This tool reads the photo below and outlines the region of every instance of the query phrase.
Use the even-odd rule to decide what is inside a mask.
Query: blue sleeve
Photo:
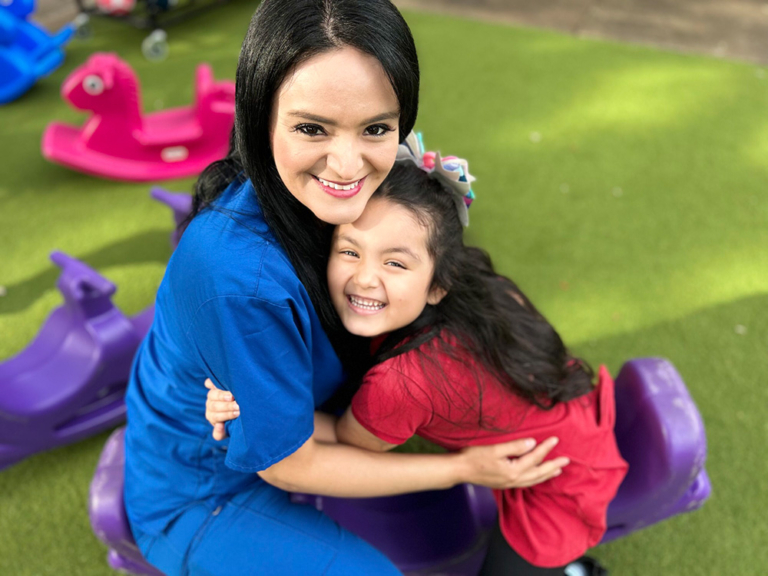
[[[235,295],[214,298],[203,304],[197,312],[188,333],[202,360],[204,368],[217,386],[233,393],[240,407],[241,416],[230,423],[227,428],[230,437],[226,465],[235,470],[250,472],[264,470],[297,450],[313,433],[314,426],[313,371],[311,354],[294,319],[294,311],[290,305],[283,306],[256,297]]]

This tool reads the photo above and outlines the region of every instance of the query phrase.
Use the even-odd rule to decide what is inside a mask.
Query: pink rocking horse
[[[195,102],[193,106],[171,109],[144,115],[141,110],[139,83],[132,68],[115,54],[96,53],[87,62],[73,71],[62,86],[62,97],[78,109],[94,112],[81,128],[57,122],[50,123],[42,137],[42,152],[47,159],[82,172],[111,179],[131,181],[156,181],[197,175],[210,163],[226,156],[234,118],[234,103],[235,85],[230,81],[214,82],[211,67],[204,63],[197,67]]]

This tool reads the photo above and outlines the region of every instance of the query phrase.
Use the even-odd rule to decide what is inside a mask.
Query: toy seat
[[[64,303],[49,316],[35,340],[21,353],[0,365],[0,470],[37,451],[73,442],[115,425],[124,419],[125,411],[123,397],[133,355],[152,319],[153,309],[147,310],[135,318],[128,318],[112,304],[111,297],[116,289],[112,283],[81,262],[60,252],[53,252],[50,258],[63,270],[56,285],[64,297]]]
[[[125,427],[120,427],[112,433],[106,443],[97,465],[96,472],[90,486],[88,507],[91,524],[97,537],[109,547],[108,562],[113,569],[139,575],[162,576],[161,572],[146,563],[136,545],[128,523],[124,505],[123,491],[124,487],[124,437]]]
[[[645,358],[628,361],[622,368],[616,380],[616,418],[615,433],[622,456],[630,465],[628,473],[608,509],[608,530],[601,541],[607,542],[674,515],[699,508],[711,494],[711,485],[704,466],[706,455],[706,439],[703,421],[681,377],[669,361],[659,358]]]
[[[76,108],[93,112],[82,127],[56,122],[50,123],[43,134],[41,149],[45,158],[76,170],[102,177],[130,181],[154,181],[198,175],[211,163],[226,156],[234,120],[234,83],[228,81],[214,82],[210,66],[199,65],[196,82],[196,102],[192,105],[144,114],[141,108],[141,91],[137,76],[130,66],[115,54],[96,53],[68,76],[62,87],[62,97]]]
[[[700,507],[709,495],[711,487],[703,466],[706,454],[706,442],[701,418],[682,380],[670,362],[663,359],[650,358],[628,361],[616,378],[617,428],[617,441],[623,457],[629,462],[630,470],[608,510],[608,528],[602,542],[618,538],[668,517]],[[292,501],[314,506],[382,551],[408,576],[475,576],[484,556],[488,533],[495,523],[497,511],[490,490],[472,485],[461,485],[445,491],[434,491],[379,498],[347,499],[293,493]],[[122,500],[123,474],[123,429],[119,429],[107,442],[91,485],[90,514],[92,526],[98,537],[110,547],[109,562],[111,566],[128,570],[135,574],[155,574],[152,567],[136,555]]]
[[[26,19],[34,9],[34,2],[21,0],[0,3],[0,104],[14,100],[23,94],[40,78],[49,74],[63,62],[64,56],[62,47],[72,36],[74,29],[70,24],[53,36],[36,24]]]

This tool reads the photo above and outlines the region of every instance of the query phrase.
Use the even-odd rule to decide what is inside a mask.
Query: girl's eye
[[[365,134],[371,136],[379,137],[383,136],[387,133],[393,131],[394,129],[384,124],[378,124],[367,127],[365,130]]]
[[[342,250],[340,253],[340,254],[349,256],[353,257],[357,257],[357,255],[354,251],[348,250]]]
[[[398,262],[394,261],[390,261],[386,263],[386,265],[403,269],[407,269],[404,265]]]
[[[313,124],[301,124],[296,127],[295,130],[309,136],[319,136],[324,134],[324,130],[321,126]]]

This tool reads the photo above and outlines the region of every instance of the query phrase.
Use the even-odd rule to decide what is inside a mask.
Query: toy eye
[[[91,75],[86,77],[83,81],[83,89],[87,94],[95,96],[101,94],[104,90],[104,82],[99,76]]]

